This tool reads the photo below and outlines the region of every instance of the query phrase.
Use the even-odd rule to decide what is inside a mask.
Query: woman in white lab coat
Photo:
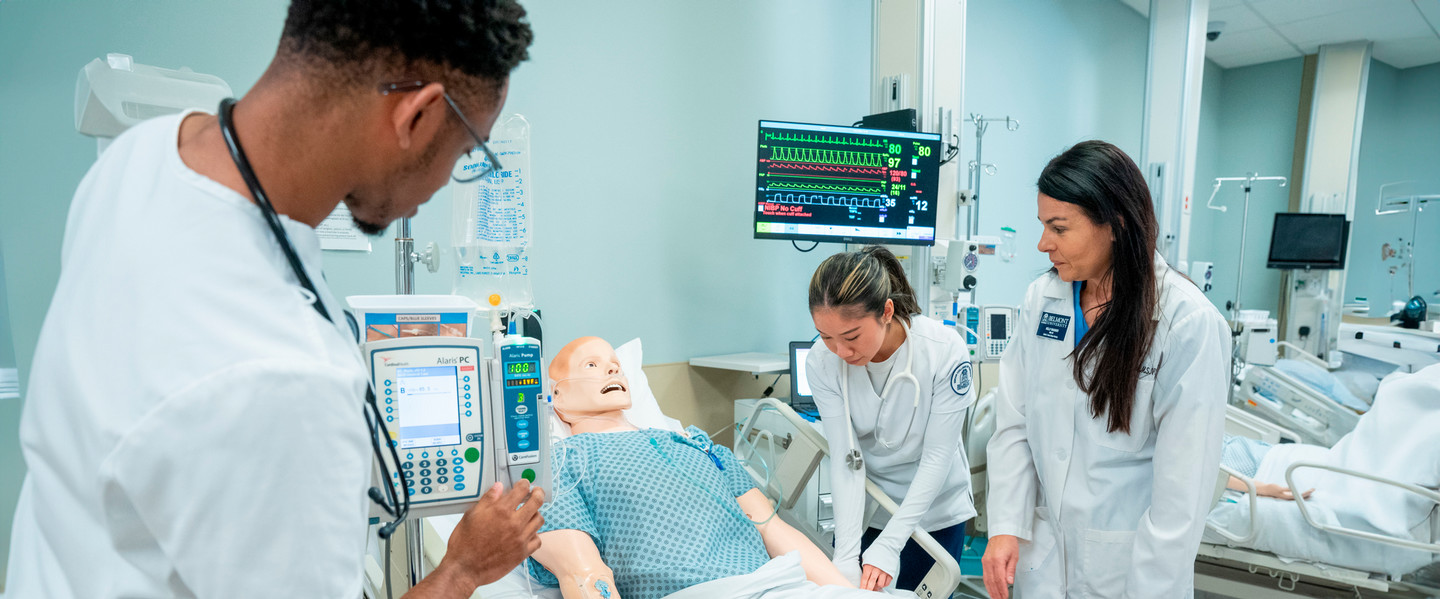
[[[1001,359],[994,435],[988,445],[989,498],[987,507],[990,539],[983,561],[987,589],[995,599],[1005,599],[1011,582],[1018,597],[1193,597],[1193,565],[1217,478],[1231,356],[1230,333],[1223,318],[1192,282],[1167,265],[1156,252],[1157,225],[1146,183],[1136,165],[1117,147],[1097,140],[1078,144],[1050,161],[1039,177],[1038,216],[1044,228],[1038,247],[1055,266],[1029,286],[1011,344]]]
[[[829,445],[832,495],[836,527],[834,561],[839,570],[863,589],[916,588],[934,561],[908,537],[918,528],[927,531],[958,560],[963,545],[964,523],[975,515],[968,464],[959,434],[973,399],[972,371],[965,345],[954,329],[918,314],[919,308],[898,259],[884,247],[870,246],[861,251],[837,254],[825,260],[816,271],[809,287],[809,308],[823,342],[807,355],[807,376]],[[892,517],[882,511],[864,522],[866,475],[901,507]]]

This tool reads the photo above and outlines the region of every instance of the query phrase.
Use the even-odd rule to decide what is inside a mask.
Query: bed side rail
[[[1246,411],[1234,405],[1227,405],[1226,410],[1224,430],[1226,434],[1241,436],[1265,442],[1274,445],[1284,442],[1298,442],[1303,438],[1294,431],[1259,416]]]
[[[1415,494],[1433,503],[1440,504],[1440,492],[1421,486],[1393,480],[1367,473],[1314,462],[1300,461],[1289,466],[1286,470],[1285,477],[1303,517],[1313,527],[1330,533],[1364,539],[1380,543],[1403,548],[1440,554],[1440,543],[1433,542],[1425,543],[1381,534],[1322,524],[1316,521],[1307,508],[1307,502],[1294,480],[1294,472],[1299,469],[1310,468],[1328,471],[1364,479],[1394,487],[1407,492]],[[1432,518],[1435,513],[1432,508]]]
[[[773,398],[759,400],[736,439],[735,448],[737,456],[749,462],[756,454],[766,459],[771,473],[767,476],[749,468],[751,476],[766,486],[767,497],[780,497],[781,509],[792,509],[823,458],[828,456],[828,441],[787,405]],[[925,599],[950,597],[961,581],[961,572],[958,562],[927,531],[917,530],[910,536],[935,562],[915,591],[916,596]],[[790,422],[795,432],[777,438],[773,432],[756,428],[760,416],[766,412],[773,412]],[[867,479],[866,490],[874,504],[892,514],[900,507],[876,485]],[[769,456],[759,450],[762,444],[768,444]]]
[[[1237,535],[1222,527],[1207,520],[1205,527],[1227,539],[1233,545],[1248,545],[1254,541],[1258,533],[1257,490],[1255,481],[1222,464],[1219,468],[1220,472],[1216,497],[1217,504],[1228,485],[1228,478],[1234,477],[1242,482],[1246,487],[1246,494],[1249,506],[1249,521],[1246,535]]]
[[[1256,412],[1306,436],[1297,440],[1330,447],[1358,424],[1359,414],[1315,390],[1303,382],[1272,367],[1253,367],[1246,371],[1241,383],[1241,399]],[[1273,398],[1266,397],[1259,392],[1260,388],[1269,388],[1279,395]]]

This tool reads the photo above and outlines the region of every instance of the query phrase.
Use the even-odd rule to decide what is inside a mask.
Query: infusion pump
[[[958,308],[957,321],[961,326],[959,331],[969,347],[971,360],[990,361],[998,360],[1003,354],[1014,334],[1016,311],[1015,307],[1000,305],[990,305],[984,306],[966,305]]]
[[[511,336],[496,342],[492,359],[484,356],[485,341],[469,338],[431,336],[379,340],[362,345],[379,408],[401,463],[394,464],[389,450],[382,452],[385,468],[375,464],[374,481],[386,477],[397,493],[409,493],[412,517],[426,517],[463,512],[498,480],[508,487],[523,479],[548,489],[550,478],[548,419],[542,415],[541,343],[531,338]],[[383,508],[372,503],[371,516],[383,517]]]
[[[1016,311],[1014,307],[993,305],[982,307],[982,320],[984,324],[984,341],[983,354],[986,361],[1000,359],[1012,338]]]

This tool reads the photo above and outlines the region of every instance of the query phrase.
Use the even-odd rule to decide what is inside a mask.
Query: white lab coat
[[[371,456],[362,411],[365,371],[352,337],[320,317],[303,296],[257,208],[249,200],[185,167],[175,147],[181,114],[141,123],[114,142],[80,183],[67,222],[58,285],[40,335],[23,410],[19,437],[28,469],[16,509],[8,570],[9,598],[197,597],[272,597],[355,598],[362,592]],[[320,250],[314,229],[281,217],[301,259],[334,315],[346,322],[320,276]]]
[[[970,485],[970,472],[961,437],[966,411],[974,401],[973,373],[966,346],[954,329],[919,315],[912,317],[907,338],[894,355],[890,377],[902,372],[913,350],[913,374],[924,388],[919,390],[919,407],[914,410],[913,387],[901,382],[891,389],[883,415],[880,410],[881,401],[865,367],[851,367],[820,343],[807,356],[807,375],[829,445],[832,497],[836,524],[834,562],[854,584],[860,582],[860,549],[865,503],[864,482],[867,476],[901,507],[892,517],[880,510],[868,524],[882,529],[882,534],[864,553],[863,562],[899,577],[899,553],[916,528],[932,531],[960,524],[976,515]],[[865,467],[858,471],[849,468],[843,456],[852,448],[849,428],[853,426]],[[892,449],[880,445],[876,432],[880,428],[887,443],[903,435],[908,425],[912,433]],[[846,421],[841,376],[849,377],[850,421]]]
[[[1193,564],[1213,496],[1221,448],[1231,353],[1230,335],[1226,322],[1195,285],[1170,268],[1157,253],[1154,266],[1160,290],[1155,337],[1137,386],[1129,434],[1107,432],[1106,417],[1091,418],[1088,395],[1078,390],[1072,375],[1075,325],[1073,286],[1050,272],[1030,284],[1011,344],[1001,359],[996,404],[996,431],[988,445],[989,535],[1014,535],[1022,539],[1015,579],[1016,597],[1168,597],[1193,597]],[[1040,336],[1043,313],[1070,319],[1061,340]]]

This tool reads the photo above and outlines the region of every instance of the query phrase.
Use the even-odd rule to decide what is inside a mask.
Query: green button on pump
[[[479,452],[476,448],[472,447],[466,450],[464,456],[467,462],[471,463],[475,463],[479,458]]]
[[[526,468],[522,473],[521,477],[529,482],[534,483],[536,479],[536,474],[534,470]]]

